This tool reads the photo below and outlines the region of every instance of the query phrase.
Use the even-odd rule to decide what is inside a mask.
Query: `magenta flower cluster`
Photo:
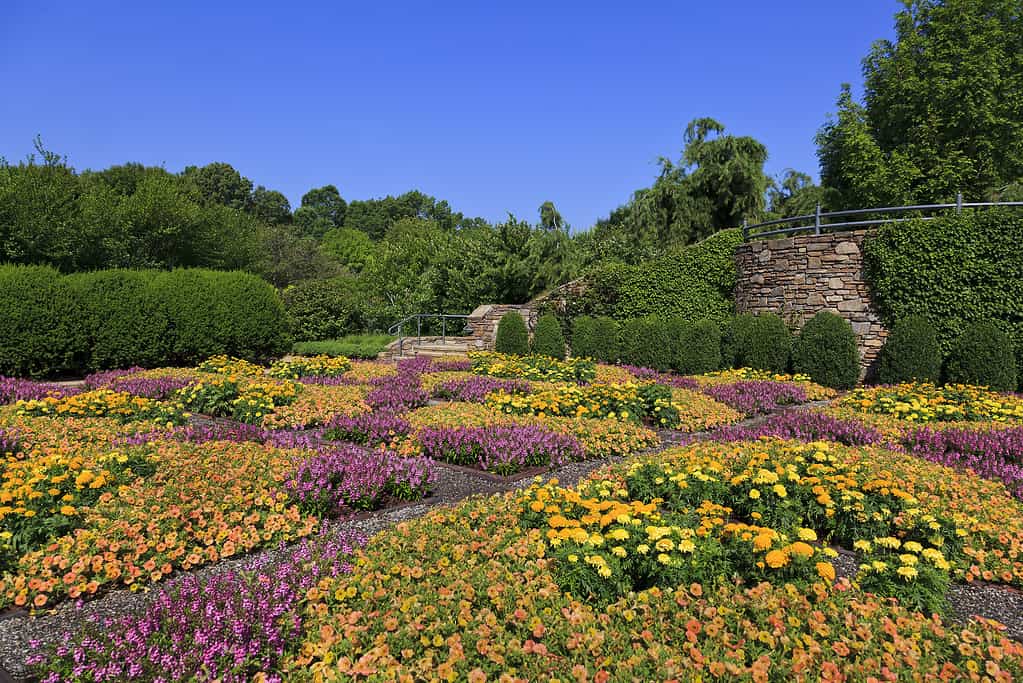
[[[700,388],[703,393],[747,415],[766,414],[781,406],[805,403],[807,399],[805,389],[791,382],[753,381],[741,381],[733,383],[708,385]]]
[[[982,477],[1003,482],[1012,495],[1023,500],[1023,428],[995,429],[980,431],[958,428],[938,429],[924,427],[905,431],[900,440],[902,446],[908,451],[924,459],[957,469],[970,469]]]
[[[509,394],[527,394],[530,390],[530,383],[524,380],[510,379],[502,379],[486,376],[475,375],[469,378],[450,380],[441,384],[434,388],[433,394],[434,398],[465,402],[483,403],[488,394],[499,391]]]
[[[585,455],[582,448],[575,436],[554,432],[534,425],[499,425],[490,427],[468,428],[426,428],[419,431],[416,437],[422,448],[423,455],[454,464],[471,466],[502,475],[508,475],[527,467],[562,464],[582,459]]]
[[[670,373],[661,372],[650,368],[630,365],[620,366],[641,381],[652,381],[659,384],[676,388],[680,388],[694,390],[701,390],[700,384],[695,380],[691,378]]]
[[[803,410],[790,410],[770,417],[758,425],[750,427],[736,426],[725,426],[713,431],[709,437],[716,441],[728,442],[757,440],[762,437],[773,437],[811,442],[816,441],[830,441],[852,446],[879,444],[883,439],[879,431],[856,420],[844,420],[821,413]]]
[[[385,411],[375,411],[359,414],[354,416],[340,415],[333,418],[325,427],[323,431],[324,438],[331,440],[351,441],[358,444],[374,446],[389,443],[393,438],[406,435],[410,432],[411,428],[407,420],[394,413]]]
[[[145,370],[139,366],[134,366],[126,369],[118,369],[101,371],[90,374],[84,378],[84,383],[90,390],[106,388],[110,388],[115,381],[125,377],[129,377]]]
[[[365,401],[373,410],[392,413],[404,413],[427,404],[428,396],[421,386],[419,376],[406,372],[400,372],[399,375],[375,379],[373,383],[375,387],[366,394]]]
[[[27,661],[41,681],[49,683],[77,680],[104,682],[135,680],[166,681],[219,680],[225,683],[241,683],[260,671],[272,671],[289,646],[300,635],[303,622],[302,597],[323,578],[351,572],[351,553],[366,540],[352,533],[326,530],[290,549],[282,546],[276,553],[267,553],[244,565],[240,571],[226,571],[204,579],[189,573],[162,588],[140,613],[117,617],[93,617],[84,631],[65,633],[58,646],[31,641],[32,651]],[[264,680],[278,682],[283,679],[272,674]]]
[[[304,512],[322,517],[334,517],[348,509],[367,510],[377,508],[388,495],[403,500],[415,500],[425,496],[436,477],[436,465],[426,457],[403,457],[389,451],[364,449],[351,444],[344,444],[323,449],[300,462],[284,482],[283,490]]]
[[[0,404],[13,403],[20,400],[38,400],[48,396],[63,397],[81,393],[84,389],[78,386],[71,386],[0,376]]]

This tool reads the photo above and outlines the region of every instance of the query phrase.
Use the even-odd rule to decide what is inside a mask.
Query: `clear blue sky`
[[[772,175],[790,167],[817,174],[813,135],[834,106],[841,82],[861,83],[860,62],[874,39],[892,36],[897,0],[770,2],[348,2],[325,0],[310,2],[140,2],[4,0],[0,16],[0,154],[13,161],[25,157],[36,133],[80,170],[136,161],[177,171],[190,164],[227,161],[256,183],[284,192],[295,207],[307,188],[333,183],[347,200],[395,194],[414,188],[450,201],[456,210],[498,221],[508,212],[535,221],[540,203],[551,199],[575,229],[586,228],[654,179],[658,155],[678,159],[684,125],[697,116],[713,116],[732,133],[752,135],[767,145]]]

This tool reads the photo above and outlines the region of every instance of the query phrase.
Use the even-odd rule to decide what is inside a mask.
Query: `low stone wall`
[[[870,376],[874,372],[878,355],[887,334],[874,305],[864,273],[862,246],[868,230],[821,235],[802,235],[784,239],[755,241],[741,245],[737,250],[738,281],[736,289],[737,312],[759,313],[772,312],[781,315],[795,331],[820,310],[831,311],[847,319],[855,331],[861,354],[861,378]]]
[[[467,338],[473,346],[481,350],[493,350],[496,342],[497,326],[500,320],[507,312],[512,311],[519,313],[523,317],[530,334],[536,326],[538,305],[535,301],[520,305],[509,305],[495,304],[478,306],[470,315],[467,322],[473,329],[472,334]]]

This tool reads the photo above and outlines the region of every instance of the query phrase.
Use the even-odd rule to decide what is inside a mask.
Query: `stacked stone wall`
[[[816,313],[823,310],[834,312],[850,322],[856,334],[861,356],[861,377],[870,376],[876,368],[877,358],[887,334],[874,305],[864,273],[863,242],[869,231],[856,231],[821,235],[802,235],[784,239],[754,241],[741,245],[737,250],[738,283],[736,289],[736,307],[738,312],[759,313],[772,312],[781,315],[795,332]]]

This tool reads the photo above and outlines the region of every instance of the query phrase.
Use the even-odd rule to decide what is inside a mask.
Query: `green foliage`
[[[752,336],[752,328],[755,323],[755,316],[745,313],[736,316],[728,321],[723,330],[721,343],[722,369],[736,368],[741,367],[741,352],[745,351],[746,340]]]
[[[1017,107],[1023,95],[1023,20],[1017,0],[907,0],[895,20],[895,41],[877,40],[864,62],[864,106],[853,103],[846,87],[839,103],[838,120],[827,123],[818,138],[823,184],[839,191],[842,206],[878,206],[892,203],[952,200],[958,190],[977,200],[1023,177],[1023,123]]]
[[[881,383],[892,384],[913,381],[938,383],[941,377],[942,355],[937,333],[934,326],[923,316],[910,315],[896,323],[886,340],[879,359],[878,379]]]
[[[125,368],[133,366],[154,367],[166,361],[170,330],[168,318],[158,301],[151,286],[155,273],[151,271],[105,270],[70,275],[64,279],[74,291],[81,305],[80,318],[86,337],[86,346],[89,351],[86,366],[92,370],[107,368]]]
[[[780,316],[770,313],[752,316],[740,316],[734,321],[725,344],[727,352],[734,355],[733,367],[749,367],[783,374],[788,368],[792,346],[792,335]]]
[[[75,292],[56,271],[48,267],[26,266],[0,266],[0,374],[5,375],[39,377],[52,376],[75,370],[86,352],[86,339],[81,324],[81,306]]]
[[[634,318],[623,322],[621,330],[621,347],[620,354],[622,363],[664,371],[669,370],[672,365],[672,351],[671,342],[665,322],[655,316],[648,316],[641,318]]]
[[[566,305],[569,315],[605,315],[619,319],[658,315],[668,318],[678,317],[691,323],[707,317],[724,323],[734,309],[732,298],[737,276],[734,255],[735,249],[741,242],[741,233],[737,229],[718,233],[698,244],[678,250],[655,260],[635,266],[610,263],[594,268],[584,276],[588,287],[579,296],[571,297]]]
[[[310,356],[323,355],[365,359],[374,359],[396,338],[386,334],[355,334],[336,339],[317,341],[300,341],[293,344],[292,353],[299,355]]]
[[[363,329],[364,324],[363,311],[365,301],[359,282],[351,276],[339,276],[331,279],[319,279],[303,281],[284,290],[283,298],[293,337],[303,341],[317,341],[335,339]]]
[[[552,314],[546,314],[539,317],[534,333],[531,352],[535,355],[543,355],[558,359],[565,359],[565,340],[557,317]]]
[[[702,374],[718,370],[722,362],[721,344],[722,340],[722,333],[716,321],[705,319],[694,323],[685,325],[675,343],[675,354],[674,369],[683,374]]]
[[[854,387],[859,377],[859,355],[855,335],[851,324],[843,318],[831,312],[823,311],[815,315],[802,329],[792,351],[793,368],[795,372],[809,375],[814,382],[837,389],[846,389]]]
[[[529,351],[529,337],[525,322],[520,314],[514,311],[509,311],[503,315],[498,324],[495,345],[495,350],[499,353],[518,355],[527,355]]]
[[[1017,385],[1017,368],[1010,338],[995,323],[988,321],[979,321],[968,326],[953,346],[946,365],[946,381],[950,383],[972,384],[986,386],[998,391],[1013,391]]]
[[[912,221],[884,226],[864,244],[866,274],[883,321],[891,327],[899,320],[915,313],[934,323],[942,353],[947,356],[957,339],[975,321],[992,320],[1014,339],[1018,355],[1023,353],[1023,211],[1016,209],[991,209],[946,216],[932,221]]]
[[[236,272],[220,272],[197,269],[180,269],[156,274],[152,283],[153,296],[167,316],[171,328],[168,362],[189,365],[215,355],[229,355],[251,360],[265,359],[284,353],[290,345],[285,314],[281,300],[271,286],[255,276]]]
[[[594,318],[590,316],[581,316],[572,321],[572,356],[577,357],[588,357],[602,362],[613,363],[617,361],[619,354],[619,332],[617,322],[608,317]]]

